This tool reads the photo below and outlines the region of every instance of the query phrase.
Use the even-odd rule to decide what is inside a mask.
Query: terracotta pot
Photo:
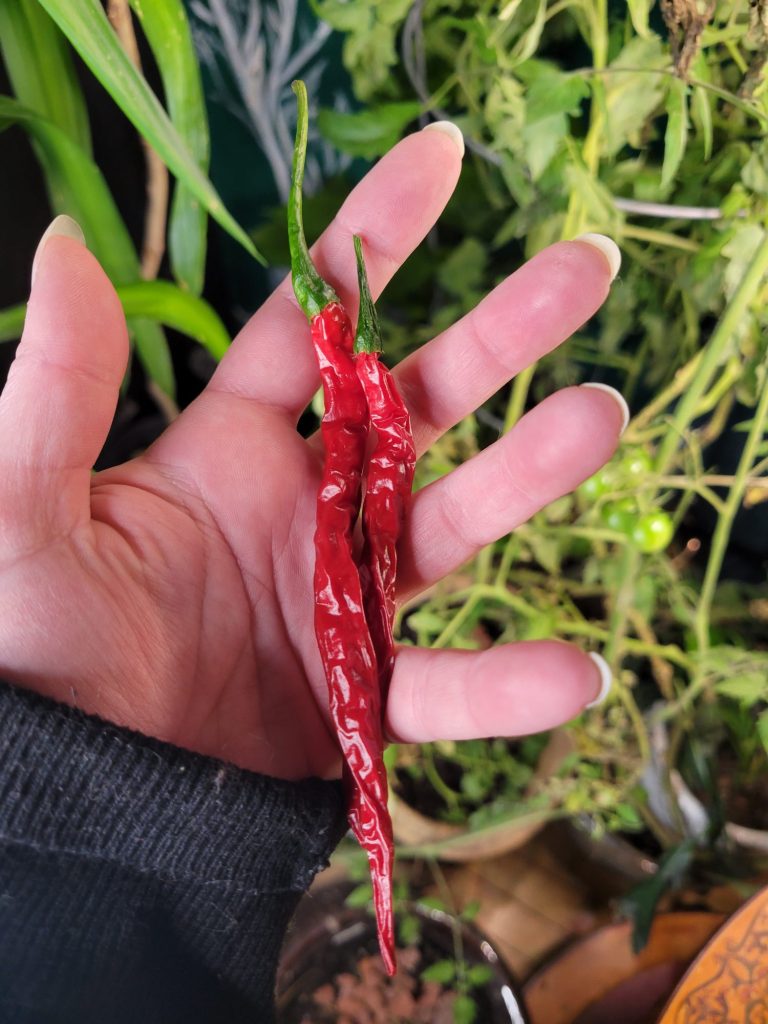
[[[524,987],[524,996],[532,1024],[640,1024],[655,1024],[662,1008],[690,963],[723,922],[723,915],[704,913],[659,914],[654,921],[648,945],[637,955],[631,947],[631,925],[627,922],[603,928],[572,946],[533,976]]]
[[[551,819],[551,812],[545,809],[509,818],[475,830],[465,825],[456,825],[428,818],[402,800],[395,792],[390,790],[390,807],[394,833],[399,853],[406,855],[412,853],[452,862],[465,862],[495,857],[522,847]],[[565,758],[574,748],[569,734],[563,730],[554,730],[541,754],[534,777],[534,782],[543,781],[555,773]]]
[[[764,1024],[768,1019],[768,888],[765,888],[730,918],[695,960],[680,983],[660,1019],[660,1024],[703,1024],[715,1020],[727,1021],[731,1024]]]
[[[350,889],[349,883],[336,883],[313,891],[312,895],[303,898],[291,925],[278,970],[277,991],[277,1024],[296,1024],[306,1018],[315,1020],[318,1012],[312,998],[313,993],[336,977],[355,973],[359,960],[377,954],[378,948],[374,918],[365,909],[344,907],[344,899]],[[471,966],[482,964],[492,971],[491,981],[472,992],[478,1007],[477,1021],[483,1024],[529,1024],[514,981],[501,960],[485,937],[474,928],[440,911],[415,904],[408,909],[420,919],[420,969],[439,960],[453,959],[455,954],[455,928],[459,930],[464,959]]]

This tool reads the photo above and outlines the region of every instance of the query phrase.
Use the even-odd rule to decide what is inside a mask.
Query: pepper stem
[[[309,320],[329,304],[339,299],[330,285],[321,278],[310,257],[303,228],[302,203],[302,189],[306,156],[308,129],[308,102],[306,84],[298,79],[291,84],[298,101],[297,124],[292,167],[292,178],[288,204],[288,229],[293,289],[300,306]]]
[[[354,344],[354,353],[365,352],[372,353],[381,352],[382,348],[380,328],[376,309],[370,292],[363,255],[361,237],[353,236],[357,266],[360,301],[359,306],[358,320]]]

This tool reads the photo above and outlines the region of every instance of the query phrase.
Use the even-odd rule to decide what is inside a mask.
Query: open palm
[[[73,238],[51,235],[39,252],[25,331],[0,402],[0,673],[5,678],[158,738],[279,777],[334,776],[340,765],[313,628],[314,507],[323,454],[318,439],[303,440],[295,424],[319,382],[307,326],[286,280],[243,330],[202,394],[143,455],[95,475],[90,472],[111,423],[129,350],[125,322],[113,289],[92,255]],[[409,596],[437,581],[551,500],[569,491],[611,457],[622,427],[622,411],[610,394],[590,388],[568,388],[548,398],[494,445],[414,497],[401,548],[401,597]],[[574,242],[552,246],[499,286],[473,312],[401,364],[395,373],[411,413],[419,453],[534,359],[564,341],[603,302],[612,277],[607,259],[593,244]],[[545,641],[501,646],[485,652],[399,651],[386,712],[389,735],[404,741],[522,733],[550,727],[580,711],[600,689],[598,667],[574,646]],[[444,132],[424,131],[404,139],[358,185],[314,250],[315,261],[352,311],[357,308],[352,234],[363,236],[375,295],[434,224],[455,186],[461,162],[457,146]]]

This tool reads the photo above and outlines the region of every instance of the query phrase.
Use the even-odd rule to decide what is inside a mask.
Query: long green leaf
[[[151,281],[117,286],[116,290],[127,318],[140,318],[172,328],[200,343],[219,361],[230,346],[230,338],[223,323],[209,304],[202,299],[181,290],[178,286],[162,281]],[[21,304],[0,312],[0,342],[16,340],[21,336],[27,305]],[[159,364],[161,359],[148,352],[150,359]]]
[[[201,170],[207,173],[209,162],[209,132],[200,72],[188,20],[181,0],[152,0],[151,4],[139,0],[129,0],[140,22],[159,68],[170,119],[187,145],[191,155]],[[207,213],[185,184],[178,182],[174,192],[169,227],[169,252],[172,271],[177,281],[196,296],[202,291],[205,262]]]
[[[665,136],[664,154],[661,181],[662,189],[666,189],[672,184],[685,152],[688,132],[688,105],[687,98],[688,86],[681,80],[676,78],[671,81],[667,105],[668,120]]]
[[[195,339],[219,361],[230,346],[230,338],[224,325],[213,309],[206,301],[183,290],[169,282],[152,280],[119,287],[117,291],[127,316],[141,316],[150,318]]]
[[[36,0],[0,0],[0,45],[11,85],[18,101],[54,123],[86,152],[91,153],[91,136],[86,105],[76,76],[69,46],[57,26]]]
[[[139,260],[131,239],[100,170],[90,157],[58,127],[10,97],[0,96],[0,130],[15,122],[21,125],[36,142],[38,154],[53,192],[60,197],[62,210],[75,218],[84,230],[88,246],[98,259],[112,281],[117,284],[128,284],[137,280],[140,272]],[[157,324],[146,320],[129,320],[129,327],[140,359],[150,375],[167,394],[174,395],[174,385],[170,353],[163,331]]]
[[[186,185],[212,217],[256,259],[265,262],[249,237],[224,206],[214,187],[198,165],[146,81],[135,68],[121,46],[111,27],[99,0],[38,0],[54,19],[88,66],[136,128],[150,144],[180,181]]]

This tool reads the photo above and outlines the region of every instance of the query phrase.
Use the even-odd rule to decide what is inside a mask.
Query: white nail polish
[[[37,247],[33,261],[31,276],[31,281],[33,285],[41,255],[45,245],[50,238],[57,235],[71,238],[84,245],[86,240],[80,225],[72,218],[64,214],[56,217],[51,223],[43,234]]]
[[[463,157],[465,150],[465,146],[463,136],[461,131],[455,123],[446,120],[429,123],[423,130],[432,130],[441,132],[448,136],[454,143]]]
[[[610,237],[597,233],[584,233],[573,240],[586,243],[600,250],[606,259],[610,268],[611,278],[611,282],[615,279],[619,272],[622,260],[621,252],[617,244]]]
[[[601,390],[612,397],[621,410],[622,414],[622,424],[620,434],[624,433],[631,417],[629,406],[621,393],[609,385],[603,383],[593,382],[581,384],[581,387],[588,388],[592,388],[596,390]]]
[[[605,701],[612,687],[613,680],[609,665],[601,655],[595,652],[591,652],[589,656],[598,668],[601,680],[601,686],[598,695],[589,703],[585,707],[589,709],[597,707]]]

